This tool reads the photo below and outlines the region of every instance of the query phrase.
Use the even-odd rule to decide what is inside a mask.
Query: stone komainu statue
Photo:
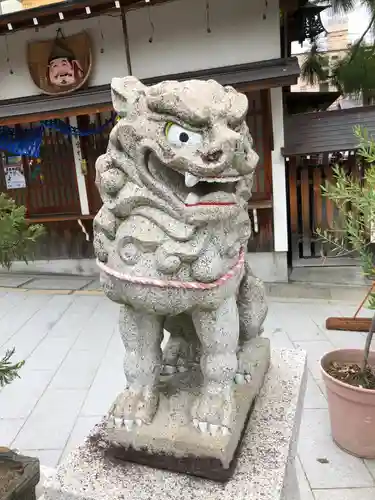
[[[235,383],[251,383],[250,341],[260,334],[267,311],[262,283],[254,277],[246,260],[246,249],[251,230],[247,206],[251,194],[253,175],[258,160],[246,122],[247,98],[230,87],[224,87],[214,81],[167,81],[148,87],[133,77],[112,79],[112,96],[114,107],[120,119],[111,132],[107,152],[97,159],[97,185],[104,203],[94,222],[94,243],[104,291],[110,299],[121,304],[120,330],[125,349],[125,370],[127,385],[124,391],[117,399],[111,411],[114,424],[131,429],[151,422],[158,408],[158,384],[160,374],[188,370],[200,362],[203,379],[200,395],[191,409],[191,421],[201,432],[229,434],[231,430],[233,415],[233,388]],[[160,346],[164,328],[171,334],[163,356]]]

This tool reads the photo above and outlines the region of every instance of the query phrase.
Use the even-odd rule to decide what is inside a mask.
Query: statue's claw
[[[251,382],[252,381],[252,377],[250,373],[239,373],[237,372],[235,376],[235,383],[238,385],[243,385]]]
[[[158,394],[155,388],[142,387],[137,389],[129,388],[119,395],[112,408],[109,415],[109,424],[118,429],[126,429],[126,431],[131,432],[135,431],[137,427],[151,423],[156,412],[158,403]]]
[[[162,366],[162,370],[161,374],[167,376],[167,375],[171,375],[175,373],[176,373],[177,369],[176,366],[173,366],[171,365],[166,364]]]
[[[131,420],[118,418],[113,418],[112,421],[114,427],[118,429],[121,429],[126,428],[127,432],[131,432],[137,428],[135,427],[140,427],[146,422],[144,422],[140,419]]]
[[[199,422],[198,425],[199,430],[203,433],[207,433],[208,429],[208,425],[207,422]]]
[[[227,426],[222,425],[210,424],[206,422],[199,422],[198,420],[194,419],[193,424],[202,434],[208,434],[212,436],[213,437],[222,436],[226,436],[230,435],[231,431],[230,430]]]
[[[164,376],[172,375],[178,372],[180,373],[184,373],[188,371],[189,370],[188,366],[181,364],[176,364],[176,366],[168,364],[164,364],[162,367],[161,374]]]
[[[123,425],[123,420],[122,418],[118,418],[114,417],[113,419],[113,423],[114,427],[119,428],[121,428]]]
[[[209,424],[208,427],[208,431],[210,434],[210,435],[214,437],[214,435],[215,437],[218,433],[219,435],[222,428],[222,427],[215,424]]]
[[[225,436],[229,435],[233,417],[234,417],[233,412],[234,404],[231,390],[223,391],[219,393],[210,393],[212,392],[202,393],[197,399],[192,409],[192,422],[197,431],[205,435],[218,436],[220,435]]]
[[[123,421],[126,428],[128,432],[131,432],[133,428],[134,422],[134,420],[127,420],[123,419],[125,420]]]

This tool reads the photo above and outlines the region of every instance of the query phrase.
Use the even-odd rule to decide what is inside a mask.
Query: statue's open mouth
[[[186,207],[205,206],[228,206],[236,204],[234,198],[236,184],[239,178],[233,177],[200,178],[199,178],[187,172],[185,175],[185,185],[191,190],[184,201]],[[233,200],[230,199],[231,196]]]
[[[149,173],[158,181],[169,188],[187,208],[199,207],[230,206],[237,205],[236,192],[237,183],[242,179],[240,176],[225,175],[213,177],[198,177],[188,172],[181,173],[164,164],[157,158],[155,154],[151,153],[148,158],[147,165]]]

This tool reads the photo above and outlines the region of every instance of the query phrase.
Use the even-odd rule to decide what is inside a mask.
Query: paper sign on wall
[[[5,165],[4,166],[4,171],[6,183],[7,190],[14,189],[20,189],[26,187],[26,183],[23,166],[22,160],[22,156],[14,156],[12,157],[8,157]]]

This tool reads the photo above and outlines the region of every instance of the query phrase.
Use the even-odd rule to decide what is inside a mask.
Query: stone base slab
[[[152,468],[132,463],[113,464],[92,443],[89,438],[60,465],[55,476],[44,484],[45,500],[221,500],[286,500],[299,498],[296,484],[288,472],[293,468],[306,380],[306,356],[304,352],[293,350],[272,350],[271,366],[268,372],[262,389],[257,399],[243,439],[242,447],[232,479],[224,485],[212,481]],[[97,434],[99,428],[94,428],[92,435]]]
[[[251,382],[247,384],[234,385],[234,400],[235,404],[231,434],[223,435],[219,428],[214,436],[195,428],[191,421],[190,410],[199,396],[203,380],[199,369],[177,374],[163,379],[160,384],[160,399],[157,413],[152,423],[128,431],[125,426],[119,429],[114,427],[110,418],[105,432],[97,439],[119,444],[119,446],[111,445],[106,452],[109,457],[124,461],[129,461],[174,471],[188,473],[213,480],[225,482],[232,476],[235,465],[235,458],[256,397],[261,389],[270,363],[270,344],[268,338],[257,338],[251,342],[249,362],[253,367]]]

